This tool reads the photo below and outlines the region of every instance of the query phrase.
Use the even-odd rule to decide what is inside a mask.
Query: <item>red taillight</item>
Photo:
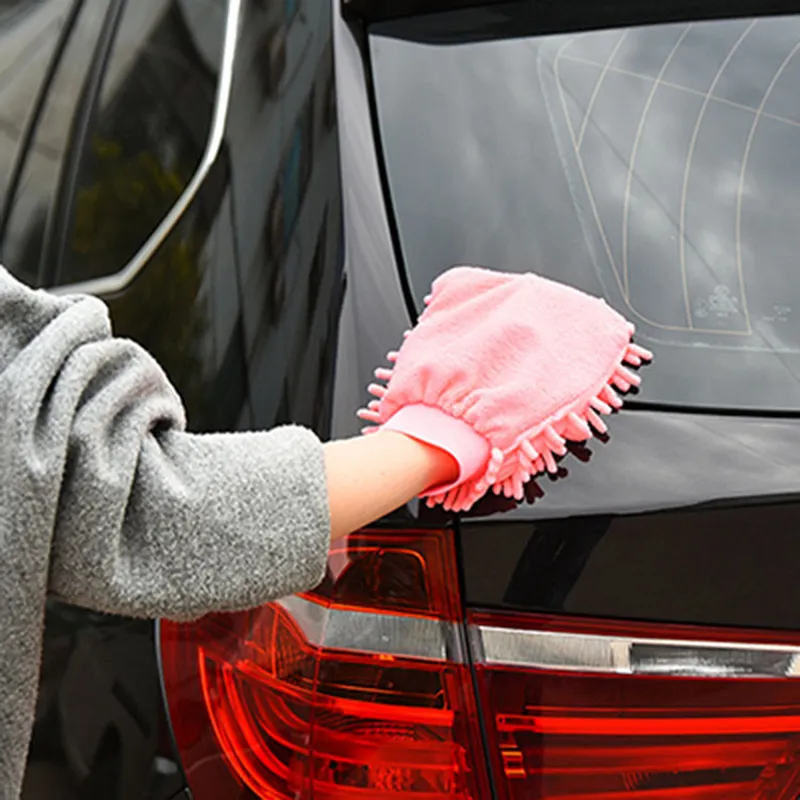
[[[776,637],[734,632],[709,634],[706,630],[619,625],[513,616],[476,614],[469,620],[478,661],[478,681],[498,795],[504,800],[796,800],[800,795],[800,679],[800,648]]]
[[[492,796],[487,783],[468,660],[465,649],[453,544],[448,532],[426,531],[404,533],[372,531],[354,536],[331,552],[328,578],[317,590],[244,613],[210,616],[189,625],[161,625],[162,666],[173,729],[195,800],[384,798],[486,800]],[[784,635],[473,612],[467,621],[483,719],[498,800],[800,800],[800,642]]]
[[[402,533],[377,531],[355,535],[331,552],[329,577],[318,590],[244,613],[210,616],[190,625],[161,624],[162,665],[172,725],[195,800],[239,798],[378,798],[399,796],[429,800],[456,798],[476,800],[487,796],[469,670],[461,645],[462,624],[451,534],[437,531]]]

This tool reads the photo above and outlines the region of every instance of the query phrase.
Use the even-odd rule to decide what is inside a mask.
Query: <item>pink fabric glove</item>
[[[651,353],[630,341],[635,328],[603,301],[575,289],[531,274],[508,274],[472,267],[455,267],[436,279],[416,328],[407,333],[400,351],[387,356],[394,369],[378,368],[375,375],[387,385],[371,384],[369,390],[376,398],[358,416],[374,424],[367,432],[380,428],[396,430],[448,451],[460,465],[459,480],[448,486],[435,487],[426,494],[429,505],[442,504],[446,510],[467,511],[489,489],[521,501],[525,482],[540,471],[557,471],[556,457],[566,453],[566,440],[581,442],[607,430],[602,417],[623,404],[614,387],[624,392],[640,384],[640,376],[626,368],[653,358]]]

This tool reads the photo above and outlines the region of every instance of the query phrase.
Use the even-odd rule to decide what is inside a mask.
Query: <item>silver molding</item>
[[[317,646],[342,650],[377,653],[401,657],[409,657],[440,661],[457,662],[461,660],[457,634],[452,624],[440,620],[396,614],[385,614],[330,608],[296,596],[292,596],[278,601],[300,626],[309,643]]]
[[[61,295],[90,294],[101,296],[117,294],[129,286],[146,265],[181,218],[195,198],[219,155],[224,138],[232,91],[234,67],[241,16],[242,0],[228,0],[219,79],[210,133],[204,153],[196,171],[180,196],[132,259],[119,271],[111,275],[49,289],[52,293]]]
[[[657,675],[679,677],[734,678],[800,678],[800,648],[792,646],[725,642],[635,638],[502,628],[487,626],[475,626],[469,630],[476,657],[483,664],[516,666],[534,669],[636,675]]]

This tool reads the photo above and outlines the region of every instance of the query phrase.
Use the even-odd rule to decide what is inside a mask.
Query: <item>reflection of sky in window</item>
[[[575,161],[613,276],[630,310],[644,322],[660,329],[750,335],[753,329],[745,270],[753,243],[743,241],[745,200],[749,195],[751,157],[776,134],[766,126],[755,134],[763,119],[785,122],[766,110],[773,95],[786,93],[780,84],[797,50],[797,28],[791,36],[773,34],[774,23],[740,20],[723,24],[644,29],[644,42],[636,42],[638,31],[596,33],[614,45],[603,62],[584,50],[581,36],[561,41],[551,64]],[[653,252],[659,252],[661,261],[678,260],[679,270],[653,270],[640,266],[653,261]],[[670,143],[682,153],[682,166],[664,157]],[[587,102],[571,87],[587,83],[594,87]],[[781,151],[796,151],[799,141],[787,141]],[[619,193],[620,176],[626,175],[623,193]],[[595,69],[591,80],[586,81],[586,70]],[[643,59],[641,45],[648,44],[647,55]],[[697,50],[701,45],[704,58],[701,65]],[[790,230],[779,239],[795,238]]]
[[[532,270],[604,295],[638,325],[640,336],[657,346],[661,365],[667,360],[661,347],[715,349],[691,355],[699,367],[702,359],[753,370],[750,378],[800,401],[800,293],[795,254],[800,252],[800,227],[795,209],[800,166],[800,16],[668,25],[436,47],[397,39],[373,39],[379,112],[401,238],[416,294],[421,297],[434,276],[452,263],[480,263],[501,269]]]

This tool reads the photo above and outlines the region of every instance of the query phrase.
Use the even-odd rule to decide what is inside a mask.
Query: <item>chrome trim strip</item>
[[[395,614],[386,614],[329,608],[292,595],[277,602],[294,618],[311,644],[343,650],[378,653],[392,656],[422,658],[439,661],[459,661],[458,648],[453,646],[457,636],[453,625],[439,620]]]
[[[243,0],[228,0],[220,72],[210,134],[203,156],[195,173],[178,199],[142,246],[124,268],[112,275],[57,287],[50,289],[52,293],[62,295],[82,294],[109,295],[117,294],[129,286],[146,265],[181,218],[195,198],[219,155],[224,138],[232,91],[234,69]]]
[[[800,648],[782,645],[634,638],[501,628],[490,626],[474,626],[470,631],[477,659],[484,664],[517,666],[538,669],[638,675],[656,675],[680,677],[735,678],[800,678]]]
[[[326,608],[320,604],[312,603],[302,598],[295,596],[291,596],[277,601],[293,618],[301,629],[307,641],[314,646],[321,646],[324,640],[325,625],[327,612]]]

